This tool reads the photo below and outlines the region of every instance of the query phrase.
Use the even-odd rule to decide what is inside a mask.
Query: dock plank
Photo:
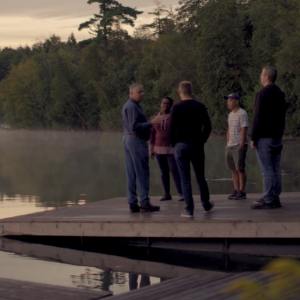
[[[137,300],[141,299],[146,300],[174,300],[172,299],[181,300],[199,300],[197,299],[205,300],[237,300],[241,298],[235,293],[229,293],[225,291],[236,279],[253,279],[258,281],[258,282],[267,286],[271,277],[261,272],[246,272],[248,273],[232,274],[225,274],[222,276],[190,276],[177,278],[162,282],[158,284],[146,287],[115,296],[110,299],[115,300]],[[292,298],[294,299],[300,299],[299,298]]]
[[[9,279],[0,278],[0,300],[30,300],[34,299],[45,300],[91,300],[102,299],[112,295],[111,292],[83,290],[79,289],[56,286],[28,282]]]
[[[161,300],[166,300],[177,299],[175,300],[198,299],[204,300],[213,299],[236,299],[232,297],[234,295],[224,294],[224,286],[239,276],[237,275],[225,275],[221,276],[192,276],[177,278],[162,282],[158,284],[142,288],[142,289],[132,291],[110,298],[113,300],[154,300],[152,299]]]
[[[209,213],[204,213],[198,196],[195,196],[195,216],[191,219],[179,217],[184,207],[184,203],[178,202],[176,197],[171,201],[160,202],[158,197],[151,197],[152,203],[161,205],[161,211],[152,213],[140,213],[130,214],[126,198],[118,198],[44,212],[0,220],[0,236],[17,235],[58,236],[126,237],[189,238],[300,238],[300,222],[299,218],[300,204],[300,193],[286,193],[281,196],[283,208],[279,209],[254,211],[250,209],[252,201],[259,198],[261,194],[249,194],[248,199],[239,201],[227,200],[227,195],[212,195],[211,199],[215,202],[215,208]]]

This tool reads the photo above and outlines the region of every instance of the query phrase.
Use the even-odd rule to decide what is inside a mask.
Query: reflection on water
[[[122,133],[81,132],[29,131],[21,130],[0,130],[1,145],[0,168],[0,204],[18,199],[22,202],[25,210],[25,203],[38,203],[38,206],[51,207],[67,206],[116,197],[124,197],[126,190],[125,163],[122,145]],[[233,191],[229,171],[225,169],[224,156],[225,138],[211,138],[206,146],[206,174],[211,194],[226,194]],[[283,177],[283,192],[299,191],[300,175],[299,176],[300,162],[299,150],[300,142],[285,142],[282,161]],[[247,173],[248,177],[247,192],[262,192],[261,176],[258,169],[255,152],[249,149],[247,160]],[[151,178],[150,195],[162,195],[163,191],[160,179],[160,172],[156,161],[150,160]],[[198,194],[195,179],[193,179],[194,192]],[[175,195],[175,189],[172,184],[172,191]]]
[[[0,252],[0,260],[1,264],[0,273],[0,278],[12,279],[59,286],[70,287],[98,291],[111,291],[115,295],[126,292],[130,290],[130,277],[129,273],[112,271],[113,270],[102,270],[98,268],[82,266],[77,266],[50,261],[39,260],[23,255],[17,255],[12,253]],[[149,284],[151,282],[152,284],[160,282],[160,279],[155,277],[149,277]]]

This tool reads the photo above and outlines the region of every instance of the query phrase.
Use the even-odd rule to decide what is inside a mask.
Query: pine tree
[[[153,33],[154,36],[159,36],[162,34],[165,27],[171,21],[169,18],[165,17],[164,17],[168,12],[168,11],[165,6],[161,2],[157,1],[156,2],[156,7],[154,11],[147,14],[152,15],[156,16],[155,17],[153,22],[152,23],[143,25],[144,28],[150,28],[154,30]]]
[[[78,31],[87,28],[88,28],[92,31],[89,33],[96,35],[96,38],[100,40],[104,40],[105,48],[106,50],[108,46],[108,38],[112,33],[115,25],[124,24],[134,27],[134,22],[139,14],[144,13],[136,10],[136,9],[124,6],[117,1],[113,0],[90,0],[86,3],[90,4],[95,3],[99,3],[99,13],[93,15],[95,16],[89,20],[79,25]]]

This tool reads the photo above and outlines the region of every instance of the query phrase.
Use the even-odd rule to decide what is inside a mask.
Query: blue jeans
[[[140,198],[140,202],[143,206],[149,204],[149,181],[150,179],[149,162],[148,143],[142,139],[131,137],[123,137],[123,145],[125,152],[126,165],[127,185],[127,197],[129,205],[136,205],[138,202],[136,190],[137,186]]]
[[[178,167],[180,175],[183,193],[186,204],[186,209],[189,213],[193,213],[194,209],[194,203],[192,193],[190,163],[192,163],[196,177],[197,182],[199,188],[201,201],[204,208],[209,208],[210,206],[209,197],[210,199],[209,191],[207,183],[205,179],[205,156],[203,147],[199,148],[191,146],[187,144],[180,142],[175,145],[174,149],[174,153],[175,157]]]
[[[260,171],[262,175],[263,179],[263,198],[266,203],[270,203],[275,200],[279,200],[279,197],[281,193],[281,169],[280,164],[282,148],[283,148],[282,141],[281,137],[277,139],[271,138],[260,138],[257,143],[257,148],[256,152],[257,154]]]
[[[158,162],[161,173],[162,184],[163,184],[165,194],[170,195],[170,172],[171,172],[177,191],[179,195],[182,195],[182,190],[180,177],[176,161],[173,154],[167,154],[163,155],[155,154],[156,158]]]

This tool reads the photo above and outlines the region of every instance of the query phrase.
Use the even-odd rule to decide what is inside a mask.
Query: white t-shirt
[[[244,109],[240,108],[237,112],[231,112],[228,117],[229,140],[227,146],[231,146],[230,147],[239,145],[241,141],[242,128],[247,127],[249,126],[248,115],[246,111]],[[245,144],[247,144],[247,135],[246,137]]]

